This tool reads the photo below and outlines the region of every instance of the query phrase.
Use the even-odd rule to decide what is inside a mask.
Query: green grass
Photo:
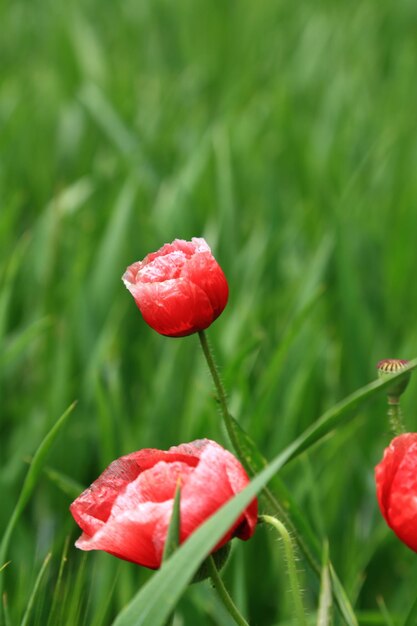
[[[144,324],[120,278],[126,266],[176,237],[206,236],[230,283],[230,304],[209,332],[229,395],[231,410],[268,458],[274,457],[333,404],[375,377],[375,362],[384,357],[414,358],[417,354],[416,309],[417,151],[415,2],[411,0],[287,2],[160,0],[138,2],[1,1],[0,76],[0,338],[1,493],[0,530],[4,532],[20,495],[29,462],[43,438],[75,398],[79,404],[54,443],[47,464],[12,535],[3,574],[10,626],[21,623],[35,590],[28,624],[56,626],[108,626],[151,573],[105,554],[82,554],[72,547],[78,532],[68,510],[74,490],[91,482],[113,458],[142,447],[166,447],[205,436],[226,443],[197,336],[174,341],[157,335]],[[354,419],[280,473],[320,540],[328,539],[329,554],[362,624],[402,624],[416,597],[417,558],[387,530],[377,510],[372,471],[389,439],[383,396],[361,408]],[[235,546],[225,577],[234,598],[255,626],[288,625],[292,611],[282,554],[273,535],[260,528],[251,542]],[[175,625],[230,626],[231,622],[207,584],[190,587],[179,605]],[[319,602],[320,586],[300,556],[299,566],[308,613],[314,617]],[[416,430],[417,385],[413,379],[403,401],[408,429]],[[41,578],[40,570],[49,551],[53,554]]]

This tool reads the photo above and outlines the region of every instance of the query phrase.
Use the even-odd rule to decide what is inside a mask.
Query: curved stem
[[[225,426],[231,442],[236,452],[240,455],[240,446],[235,434],[230,414],[227,405],[226,393],[223,385],[207,339],[207,337],[204,331],[199,331],[198,333],[201,346],[209,368],[215,387]]]
[[[278,532],[283,542],[287,565],[288,575],[291,592],[293,599],[294,611],[297,623],[301,626],[307,626],[306,618],[302,601],[302,596],[297,573],[293,544],[289,533],[284,525],[277,518],[267,515],[259,515],[259,521],[267,523],[273,526]]]
[[[246,621],[237,608],[227,590],[220,576],[212,556],[210,555],[207,559],[211,580],[223,604],[231,616],[239,626],[249,626],[249,623]]]

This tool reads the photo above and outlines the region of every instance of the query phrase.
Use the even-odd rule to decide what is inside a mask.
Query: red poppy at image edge
[[[383,460],[375,467],[375,476],[378,502],[382,514],[389,527],[393,530],[397,537],[411,549],[417,553],[417,433],[405,433],[394,438],[384,452]]]
[[[228,285],[225,275],[212,254],[207,242],[202,238],[194,238],[190,241],[176,239],[170,244],[166,244],[156,252],[148,254],[144,259],[129,266],[121,279],[132,295],[146,323],[162,335],[173,337],[182,337],[206,329],[224,311],[228,298]]]
[[[229,452],[211,440],[205,439],[173,447],[168,450],[144,449],[124,456],[114,461],[89,488],[84,491],[70,506],[71,513],[83,532],[75,545],[82,550],[102,550],[122,559],[156,570],[161,564],[163,550],[172,513],[173,501],[178,480],[181,486],[180,505],[180,543],[186,540],[198,527],[236,494],[247,486],[249,479],[240,462]],[[246,540],[253,535],[257,521],[257,502],[255,498],[216,546],[213,552],[235,537]]]

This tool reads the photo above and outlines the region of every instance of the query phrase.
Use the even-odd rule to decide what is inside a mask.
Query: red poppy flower
[[[122,278],[123,282],[132,295],[146,322],[160,334],[172,337],[182,337],[206,329],[221,313],[226,305],[228,297],[228,286],[224,273],[214,258],[208,245],[203,238],[193,238],[191,242],[176,239],[170,244],[166,244],[159,250],[146,256],[143,261],[139,261],[129,266]]]
[[[80,495],[70,506],[71,513],[83,532],[75,545],[82,550],[102,550],[120,558],[154,569],[160,566],[167,533],[172,513],[174,495],[179,480],[181,485],[180,508],[180,542],[182,542],[224,504],[249,483],[248,477],[239,461],[229,452],[213,441],[205,439],[173,447],[166,451],[146,449],[123,456],[112,463],[91,486]],[[254,532],[257,520],[257,500],[255,499],[233,525],[215,548],[215,551],[235,536],[246,541]]]
[[[381,511],[389,527],[393,530],[400,540],[417,553],[417,433],[406,433],[394,438],[386,449],[382,461],[375,467],[375,474],[378,500]]]

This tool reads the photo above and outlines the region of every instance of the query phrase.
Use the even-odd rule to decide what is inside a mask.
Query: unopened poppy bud
[[[387,388],[388,406],[389,404],[388,417],[390,421],[391,429],[394,435],[399,435],[405,431],[400,403],[400,397],[405,390],[410,380],[410,373],[406,373],[400,380],[396,380]],[[384,359],[377,364],[378,376],[381,378],[388,378],[406,368],[408,364],[408,360],[392,359]]]
[[[228,285],[225,275],[212,254],[207,242],[202,238],[194,238],[190,241],[176,239],[170,244],[166,244],[156,252],[149,254],[141,261],[136,262],[129,266],[121,279],[132,295],[146,323],[162,335],[173,337],[181,337],[202,331],[209,327],[225,308],[228,298]]]
[[[394,374],[399,372],[407,366],[409,362],[408,360],[398,359],[385,359],[378,362],[377,367],[379,378],[386,378]],[[399,380],[395,381],[392,386],[388,387],[387,393],[389,403],[396,404],[399,402],[399,398],[403,393],[407,387],[412,373],[409,373]]]

